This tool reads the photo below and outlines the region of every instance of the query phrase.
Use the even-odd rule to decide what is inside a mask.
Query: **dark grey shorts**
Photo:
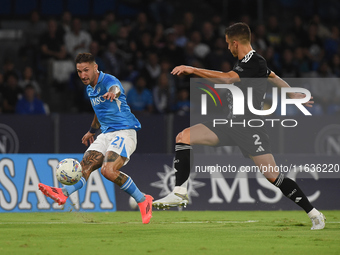
[[[268,134],[265,127],[243,127],[243,125],[236,125],[231,127],[229,124],[221,125],[217,125],[213,126],[213,122],[205,122],[201,124],[203,124],[216,134],[220,142],[215,146],[238,146],[242,152],[245,157],[261,155],[271,153],[271,148]]]

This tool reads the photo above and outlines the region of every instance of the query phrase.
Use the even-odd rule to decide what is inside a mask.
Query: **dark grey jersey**
[[[241,89],[245,98],[245,117],[250,117],[255,115],[249,111],[247,102],[248,96],[247,88],[251,87],[253,92],[252,100],[254,108],[260,110],[262,109],[264,98],[267,88],[267,79],[271,71],[267,66],[266,60],[260,55],[253,50],[252,50],[242,59],[237,61],[234,66],[233,71],[237,73],[242,81],[233,84]],[[230,101],[228,98],[228,102],[232,102],[232,97]]]

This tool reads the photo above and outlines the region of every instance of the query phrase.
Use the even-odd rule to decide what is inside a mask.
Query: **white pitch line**
[[[85,224],[102,225],[106,225],[127,224],[142,224],[139,222],[80,222],[76,223],[68,222],[0,222],[0,225],[21,225],[25,224],[38,225],[49,224],[53,225],[62,224]],[[211,223],[224,224],[239,224],[252,223],[256,223],[260,221],[258,220],[249,220],[247,221],[191,221],[185,222],[187,221],[181,222],[154,222],[157,224],[207,224]],[[326,222],[326,226],[328,224],[340,224],[340,222]],[[306,222],[300,222],[303,223],[308,223]]]
[[[7,225],[5,224],[13,225],[32,224],[32,225],[53,224],[84,224],[104,225],[125,224],[140,224],[140,222],[80,222],[76,223],[68,222],[0,222],[0,225]],[[159,222],[157,223],[166,224],[206,224],[210,223],[225,224],[229,224],[238,223],[236,224],[243,223],[254,223],[259,221],[257,220],[250,220],[246,221],[191,221],[185,222],[187,221],[181,222]]]
[[[196,224],[213,223],[226,224],[230,223],[228,224],[239,223],[251,223],[260,222],[257,220],[250,220],[246,221],[200,221],[184,222],[163,222],[161,223],[166,223],[183,224]]]
[[[62,222],[0,222],[0,225],[5,225],[7,224],[14,225],[21,224],[19,225],[26,224],[38,225],[41,224],[70,224],[72,223]]]

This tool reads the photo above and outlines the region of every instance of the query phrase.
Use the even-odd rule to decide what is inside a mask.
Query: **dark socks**
[[[310,212],[314,207],[311,204],[308,199],[299,187],[296,182],[291,179],[287,178],[281,173],[279,175],[273,184],[279,188],[285,196],[294,202],[306,211],[306,213]]]
[[[193,157],[192,148],[190,145],[182,143],[176,143],[175,150],[175,155],[174,168],[177,170],[175,174],[176,178],[176,182],[175,186],[181,186],[189,177],[191,168],[193,161]]]

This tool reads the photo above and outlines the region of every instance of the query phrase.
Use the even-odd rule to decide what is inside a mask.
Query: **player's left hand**
[[[108,92],[104,94],[103,97],[104,99],[109,100],[112,102],[114,101],[112,100],[114,100],[116,96],[115,93],[109,92]]]
[[[289,93],[288,96],[289,94],[289,98],[294,99],[298,99],[305,98],[306,96],[305,94],[301,93]],[[313,107],[314,101],[311,100],[303,104],[304,106],[309,107]],[[312,99],[313,99],[313,97],[309,98]]]
[[[96,134],[88,132],[82,137],[82,143],[87,146],[91,145],[94,141],[94,135]]]

